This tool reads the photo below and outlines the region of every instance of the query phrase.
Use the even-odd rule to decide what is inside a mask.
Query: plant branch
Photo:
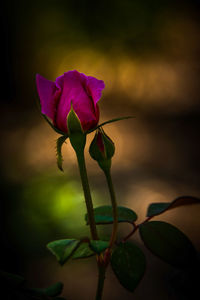
[[[76,151],[77,158],[78,162],[81,180],[84,193],[86,206],[87,208],[88,220],[90,228],[91,235],[93,240],[98,240],[98,236],[96,227],[94,215],[93,206],[90,189],[88,179],[86,167],[85,163],[84,150],[79,150],[81,151]]]
[[[95,299],[97,300],[101,300],[102,298],[104,285],[105,277],[106,267],[103,265],[99,264],[98,267],[98,284],[97,288],[96,297]]]
[[[111,248],[115,242],[117,234],[118,222],[118,214],[116,198],[113,185],[111,176],[110,172],[110,168],[109,170],[104,171],[106,177],[107,183],[109,190],[112,205],[113,219],[113,225],[112,232],[109,245],[109,248]]]
[[[153,216],[149,217],[148,217],[141,223],[136,225],[134,222],[130,224],[134,225],[133,226],[133,228],[131,232],[124,238],[123,239],[122,241],[125,242],[136,232],[140,225],[141,225],[147,222],[151,219],[152,219]]]
[[[87,135],[88,134],[103,126],[104,125],[118,121],[125,120],[125,119],[136,118],[133,116],[125,116],[127,117],[114,118],[116,119],[109,120],[104,122],[100,124],[94,128],[90,130],[87,131]]]

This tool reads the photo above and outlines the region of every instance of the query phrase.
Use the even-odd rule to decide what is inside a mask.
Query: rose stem
[[[93,240],[98,240],[98,236],[96,228],[95,220],[94,216],[93,205],[89,186],[87,172],[85,163],[84,150],[76,151],[76,153],[78,162],[81,180],[84,193],[87,210],[88,216],[88,220],[90,227],[91,235]],[[106,269],[104,265],[99,262],[100,257],[98,256],[97,260],[98,266],[98,283],[96,295],[96,300],[101,300],[102,298],[104,284],[105,276]]]
[[[117,204],[114,190],[111,176],[110,169],[111,168],[107,168],[103,170],[106,177],[107,183],[109,189],[112,206],[113,214],[113,225],[112,232],[109,244],[108,250],[112,247],[115,242],[117,233],[118,221],[118,217]],[[102,298],[104,283],[105,279],[106,267],[108,265],[110,256],[109,253],[111,251],[108,251],[107,254],[108,255],[107,257],[105,253],[104,259],[105,259],[104,263],[101,263],[101,261],[99,261],[98,266],[98,284],[96,296],[96,300],[101,300]]]
[[[84,149],[80,149],[79,151],[76,151],[77,158],[78,162],[81,180],[84,194],[85,198],[86,208],[87,206],[88,221],[90,228],[91,235],[93,240],[98,240],[98,236],[95,222],[93,206],[90,190],[87,173],[85,162],[84,151]]]
[[[102,299],[103,291],[104,283],[105,279],[105,275],[106,269],[104,265],[100,265],[99,263],[98,268],[98,284],[97,288],[96,297],[95,299],[97,300],[101,300]]]
[[[112,205],[113,219],[113,225],[112,232],[109,245],[109,248],[111,248],[115,242],[117,234],[118,220],[118,214],[116,198],[115,194],[112,180],[111,176],[110,169],[108,169],[104,171],[106,177],[107,183],[109,190]]]

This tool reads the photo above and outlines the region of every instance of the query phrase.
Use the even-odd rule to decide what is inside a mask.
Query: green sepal
[[[93,140],[92,141],[89,150],[90,156],[95,160],[96,160],[103,171],[107,171],[110,169],[111,165],[111,159],[113,156],[115,151],[115,147],[113,142],[106,134],[102,128],[101,128],[99,129],[98,129]]]
[[[98,130],[95,134],[94,138],[91,143],[89,149],[90,156],[95,160],[97,161],[101,160],[105,158],[105,151],[102,152],[99,148],[97,143],[97,139],[99,131]]]
[[[171,202],[152,203],[149,206],[147,212],[147,217],[151,217],[159,215],[163,213],[168,210],[181,206],[196,204],[200,204],[200,199],[195,197],[187,196],[182,196],[177,198]]]
[[[108,241],[96,240],[91,240],[90,242],[90,246],[93,251],[98,254],[102,253],[103,252],[108,248],[109,244],[109,242]]]
[[[64,239],[62,240],[58,240],[51,242],[47,244],[47,248],[55,255],[59,263],[62,265],[70,258],[78,247],[81,242],[80,240],[72,239]]]
[[[125,117],[115,118],[104,122],[100,124],[92,129],[87,131],[87,135],[88,134],[107,124],[112,123],[117,121],[126,120],[124,119],[136,118],[133,116],[127,116]]]
[[[176,267],[183,268],[193,265],[193,264],[196,259],[196,252],[191,242],[186,235],[174,226],[168,223],[159,221],[150,221],[152,222],[147,222],[140,225],[139,228],[140,235],[145,245],[152,253],[160,258],[166,262]]]
[[[98,225],[103,224],[112,224],[113,222],[113,217],[112,206],[110,206],[106,205],[108,206],[102,206],[94,208],[95,223]],[[117,207],[118,213],[118,222],[125,222],[132,223],[136,221],[137,219],[137,214],[132,210],[126,207],[120,206]],[[86,213],[85,218],[87,224],[88,226],[88,217]]]
[[[76,259],[87,258],[95,254],[94,251],[92,251],[89,245],[89,243],[85,242],[84,242],[80,244],[78,248],[77,248],[72,256],[72,259]]]
[[[111,159],[114,154],[115,150],[115,147],[113,142],[106,134],[102,128],[97,130],[94,138],[90,145],[89,152],[91,156],[94,160],[99,161],[107,159]],[[100,148],[98,144],[98,138],[100,139],[103,147],[103,149]]]
[[[86,141],[86,136],[84,132],[80,121],[72,106],[71,105],[71,109],[67,117],[67,125],[70,141],[72,146],[76,152],[82,151],[84,149]]]
[[[113,251],[111,258],[111,265],[114,272],[117,278],[123,287],[130,291],[131,292],[133,292],[138,285],[142,278],[144,274],[146,267],[146,260],[144,255],[141,249],[136,246],[135,244],[128,242],[124,243],[122,243],[117,246]]]
[[[105,156],[107,159],[111,159],[113,156],[115,152],[115,147],[114,143],[110,138],[105,132],[103,129],[104,128],[101,128],[102,136],[103,141],[105,150]]]
[[[60,170],[63,171],[62,162],[63,162],[62,151],[62,146],[65,141],[68,137],[69,136],[64,135],[66,136],[62,136],[57,139],[56,144],[56,149],[57,161],[57,165]]]
[[[63,289],[63,283],[59,282],[56,283],[46,288],[31,288],[26,290],[33,295],[39,295],[43,296],[42,295],[50,297],[55,297],[60,295]]]
[[[80,121],[77,115],[74,110],[72,105],[71,104],[71,109],[69,113],[68,112],[67,121],[67,126],[69,134],[70,135],[74,134],[83,133],[83,129]]]

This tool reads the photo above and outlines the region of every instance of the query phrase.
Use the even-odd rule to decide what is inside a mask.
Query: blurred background
[[[41,116],[37,104],[38,100],[35,83],[36,72],[51,80],[67,71],[75,69],[88,75],[104,80],[106,87],[99,103],[102,122],[112,118],[132,115],[136,118],[107,125],[103,128],[115,143],[116,153],[113,159],[112,173],[119,204],[130,207],[138,213],[140,222],[144,219],[148,205],[152,202],[168,202],[182,195],[200,196],[199,176],[200,172],[199,154],[200,150],[199,136],[200,124],[200,23],[200,1],[170,1],[109,0],[93,1],[45,0],[41,1],[9,0],[1,4],[2,54],[1,87],[1,145],[0,149],[1,177],[1,250],[2,254],[0,268],[5,271],[21,274],[29,280],[30,286],[44,287],[57,281],[63,281],[65,285],[63,295],[70,300],[93,300],[96,287],[97,272],[94,258],[78,261],[72,261],[63,267],[59,266],[55,259],[44,246],[53,239],[78,238],[89,234],[84,222],[85,206],[75,156],[69,143],[63,146],[64,164],[64,174],[56,168],[55,142],[58,136],[48,125]],[[181,286],[177,287],[176,280],[180,277],[176,270],[154,257],[148,251],[144,250],[148,260],[148,268],[144,278],[133,295],[122,288],[109,269],[104,294],[104,300],[133,299],[137,300],[150,299],[191,299]],[[198,251],[200,250],[199,232],[200,228],[200,206],[183,207],[169,212],[156,219],[168,221],[187,234]],[[91,188],[95,206],[109,203],[109,198],[104,177],[95,162],[87,156],[87,163]],[[130,225],[120,225],[120,236],[131,231]],[[109,236],[111,227],[100,228],[101,236]],[[141,240],[137,236],[133,239],[143,249]],[[88,138],[87,150],[92,138],[92,134]]]

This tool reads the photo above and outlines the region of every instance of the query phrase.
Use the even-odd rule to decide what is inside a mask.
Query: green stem
[[[96,227],[94,215],[93,206],[88,179],[86,167],[85,163],[84,150],[81,149],[80,151],[76,151],[77,158],[78,162],[81,180],[84,193],[87,210],[88,218],[91,234],[93,240],[98,240],[98,236]]]
[[[113,225],[112,232],[109,245],[109,248],[111,248],[115,242],[117,236],[118,218],[118,214],[116,198],[113,185],[111,176],[110,169],[105,171],[104,171],[106,178],[110,194],[111,201],[112,205],[113,219]]]
[[[98,265],[98,284],[97,288],[96,297],[95,299],[97,300],[101,300],[102,298],[103,293],[103,289],[104,285],[105,277],[106,268],[104,266],[100,265]]]

